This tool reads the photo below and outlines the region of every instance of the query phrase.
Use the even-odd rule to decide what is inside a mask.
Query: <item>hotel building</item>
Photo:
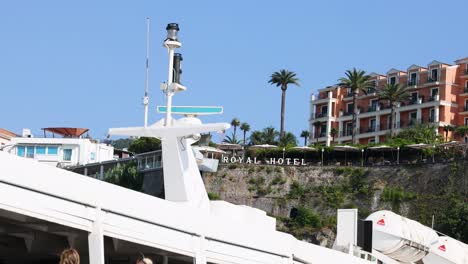
[[[409,98],[397,107],[395,115],[395,133],[419,123],[426,124],[434,124],[437,128],[437,133],[444,133],[443,129],[444,125],[459,126],[468,125],[468,57],[455,61],[454,65],[433,61],[426,66],[412,65],[406,70],[391,69],[385,75],[374,73],[370,74],[374,86],[367,89],[367,93],[360,91],[357,100],[358,108],[356,128],[356,142],[363,144],[384,142],[390,131],[391,126],[389,117],[391,110],[388,101],[380,101],[376,93],[388,83],[394,83],[404,85],[408,90]],[[349,88],[336,85],[327,87],[318,91],[318,96],[312,94],[310,103],[311,115],[309,120],[310,142],[324,143],[328,146],[333,142],[338,143],[351,143],[352,137],[353,94]],[[333,137],[331,132],[333,128],[338,132]],[[458,140],[468,141],[467,138]],[[453,137],[450,131],[449,138]]]

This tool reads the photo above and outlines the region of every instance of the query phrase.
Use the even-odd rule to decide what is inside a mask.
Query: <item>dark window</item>
[[[396,77],[391,77],[390,80],[390,84],[396,84]]]
[[[432,69],[431,72],[431,77],[432,81],[438,81],[438,69]]]
[[[347,113],[353,113],[354,111],[354,105],[352,102],[351,104],[347,104]]]

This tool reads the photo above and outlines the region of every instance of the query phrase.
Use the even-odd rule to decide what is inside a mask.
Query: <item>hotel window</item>
[[[410,103],[413,104],[417,102],[418,98],[418,92],[413,92],[411,93],[410,94]]]
[[[438,81],[438,69],[432,69],[431,72],[431,81]]]
[[[377,85],[377,81],[375,80],[370,82],[370,86],[367,88],[367,92],[368,94],[373,93],[375,92]]]
[[[409,85],[416,85],[417,83],[417,73],[415,72],[411,73],[410,76]]]
[[[375,132],[376,130],[376,119],[370,119],[369,126],[369,132]]]
[[[430,100],[433,101],[435,100],[435,97],[439,94],[439,90],[438,88],[435,88],[431,89],[431,95]]]
[[[48,146],[47,149],[47,154],[50,155],[57,155],[58,153],[58,147],[52,146]]]
[[[95,160],[95,155],[96,153],[95,152],[91,152],[90,157],[91,160]]]
[[[379,101],[377,100],[379,99],[372,99],[374,100],[370,100],[371,105],[371,109],[374,111],[376,111],[377,106]]]
[[[368,144],[370,144],[375,143],[375,139],[374,138],[370,138],[369,140],[368,138]]]
[[[415,125],[417,121],[417,113],[416,111],[414,112],[410,112],[409,115],[409,124],[411,125]]]
[[[350,122],[346,123],[345,127],[346,127],[345,135],[343,136],[348,136],[352,135],[352,128],[353,130],[352,124],[353,123]]]
[[[34,146],[27,146],[26,149],[26,157],[29,158],[34,158]]]
[[[349,103],[348,102],[347,107],[346,109],[348,114],[353,114],[354,110],[354,105],[353,103]]]
[[[328,106],[322,106],[321,109],[321,113],[323,114],[327,114],[328,112]]]
[[[465,118],[464,121],[464,125],[467,126],[468,126],[468,118]]]
[[[46,147],[44,146],[36,146],[36,152],[34,153],[44,155],[46,154]]]
[[[63,149],[63,160],[66,161],[71,161],[72,153],[72,149]]]
[[[468,93],[468,81],[466,81],[465,84],[465,91],[463,92]]]
[[[397,80],[395,76],[391,76],[393,77],[390,77],[390,84],[396,84],[396,80]]]
[[[433,109],[430,109],[429,116],[429,122],[435,122],[435,109],[431,108]]]
[[[16,148],[16,152],[18,156],[24,157],[25,155],[25,147],[23,146],[17,146]]]

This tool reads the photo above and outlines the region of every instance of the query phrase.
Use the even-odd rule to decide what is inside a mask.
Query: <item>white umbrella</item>
[[[376,146],[370,147],[367,149],[374,151],[392,151],[396,149],[396,148],[390,146],[384,145],[380,145],[382,146]]]
[[[310,151],[315,151],[316,149],[312,147],[304,146],[299,146],[297,147],[296,147],[291,148],[297,150]]]
[[[277,146],[268,144],[262,144],[260,145],[254,145],[249,147],[249,148],[254,149],[270,149],[277,148]]]
[[[396,148],[386,145],[379,145],[381,146],[377,146],[369,147],[368,150],[373,151],[379,152],[378,151],[382,152],[382,158],[385,159],[385,157],[384,153],[386,152],[390,152],[394,150],[398,150]],[[397,163],[399,163],[399,153],[397,153]]]
[[[454,147],[462,145],[462,143],[457,141],[449,141],[451,142],[447,142],[436,145],[439,147]]]
[[[406,145],[406,147],[416,149],[423,149],[431,147],[431,145],[422,143],[420,143],[416,144]]]
[[[224,154],[227,152],[223,151],[223,150],[208,146],[194,146],[193,149],[201,152],[212,153],[217,153]]]
[[[218,148],[222,150],[239,150],[244,148],[242,146],[238,144],[222,143],[218,145]]]
[[[333,150],[337,151],[352,152],[358,152],[359,150],[359,148],[347,145],[344,145],[340,146],[335,146],[334,145]]]
[[[335,146],[332,148],[336,151],[341,151],[345,152],[345,166],[347,163],[347,152],[359,152],[359,148],[347,145],[344,145],[340,146]]]

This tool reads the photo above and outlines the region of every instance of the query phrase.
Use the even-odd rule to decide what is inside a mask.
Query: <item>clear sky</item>
[[[134,126],[143,125],[143,108],[142,101],[145,79],[145,17],[151,17],[150,92],[150,122],[162,117],[155,113],[155,107],[165,102],[158,85],[167,79],[167,52],[161,45],[165,35],[165,25],[170,22],[178,22],[181,28],[180,35],[183,46],[180,50],[184,57],[182,82],[189,90],[174,97],[174,105],[220,105],[225,107],[225,115],[203,119],[207,122],[229,121],[234,117],[249,123],[254,131],[271,125],[280,128],[280,89],[266,83],[271,73],[283,68],[295,71],[301,81],[301,87],[290,87],[287,92],[286,120],[285,127],[297,135],[308,126],[310,94],[318,89],[335,83],[347,68],[357,67],[370,72],[386,73],[390,68],[405,69],[412,64],[426,65],[434,59],[449,63],[468,55],[468,0],[429,1],[407,0],[386,1],[382,0],[272,1],[249,0],[221,1],[84,1],[20,1],[2,1],[0,9],[0,126],[21,134],[21,128],[31,128],[37,135],[42,127],[55,126],[87,127],[94,138],[103,138],[110,127]]]

